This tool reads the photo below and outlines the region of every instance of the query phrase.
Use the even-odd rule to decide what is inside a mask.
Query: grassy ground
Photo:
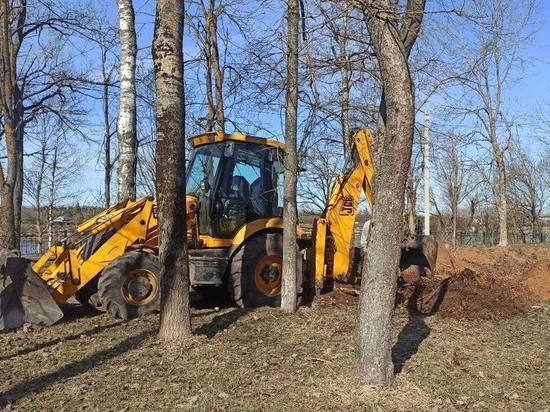
[[[158,319],[156,315],[128,322],[117,321],[104,314],[89,314],[81,319],[78,310],[58,325],[37,331],[19,331],[0,335],[0,405],[7,410],[99,410],[103,411],[180,410],[467,410],[550,410],[550,305],[535,307],[525,314],[502,320],[459,320],[434,316],[427,317],[411,316],[406,312],[398,313],[395,320],[394,360],[398,373],[395,385],[391,389],[380,390],[360,385],[353,373],[353,321],[356,309],[353,301],[346,304],[331,300],[323,304],[301,310],[295,315],[284,315],[275,309],[242,310],[231,308],[193,310],[193,324],[196,337],[182,347],[166,349],[155,340]]]

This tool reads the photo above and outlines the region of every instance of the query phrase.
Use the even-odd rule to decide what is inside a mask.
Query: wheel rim
[[[282,268],[282,260],[281,256],[276,256],[273,255],[269,256],[265,256],[257,263],[255,271],[255,283],[258,290],[265,295],[271,297],[279,295],[281,290]]]
[[[155,273],[145,269],[136,269],[129,273],[122,286],[122,295],[126,302],[132,305],[139,306],[146,305],[155,299],[159,290],[159,286],[158,279]]]

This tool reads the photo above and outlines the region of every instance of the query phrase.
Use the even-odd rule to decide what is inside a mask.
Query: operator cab
[[[199,234],[222,239],[231,239],[244,224],[260,218],[282,217],[283,209],[283,178],[284,172],[281,147],[268,140],[240,135],[207,134],[197,137],[208,137],[207,141],[197,143],[196,138],[191,141],[194,146],[187,172],[187,194],[196,197],[198,201],[198,210]],[[232,136],[237,136],[241,140],[233,140]]]

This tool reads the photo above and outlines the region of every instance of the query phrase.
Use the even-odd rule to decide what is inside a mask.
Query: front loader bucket
[[[0,330],[20,328],[24,323],[36,325],[51,325],[63,317],[63,313],[51,295],[45,283],[32,269],[29,260],[18,257],[7,257],[0,273]]]

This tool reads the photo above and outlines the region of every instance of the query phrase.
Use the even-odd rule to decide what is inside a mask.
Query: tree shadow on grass
[[[405,364],[413,355],[417,353],[421,343],[429,336],[431,330],[424,320],[436,313],[439,309],[447,292],[450,278],[443,281],[438,291],[433,305],[428,313],[421,313],[417,311],[416,302],[421,295],[424,288],[421,284],[417,284],[407,306],[409,317],[408,322],[400,332],[396,343],[392,349],[392,359],[394,366],[394,373],[397,374],[401,372]]]
[[[220,308],[226,308],[234,306],[234,305],[227,292],[224,287],[197,287],[190,291],[190,299],[191,307],[198,310]]]
[[[106,313],[97,309],[92,306],[86,305],[66,304],[61,306],[64,316],[56,324],[71,322],[77,319],[90,318],[102,315],[102,314]]]
[[[50,385],[82,374],[94,368],[100,362],[104,362],[137,348],[141,344],[149,337],[156,333],[156,330],[149,330],[126,339],[114,346],[92,354],[78,361],[69,364],[57,370],[14,385],[8,390],[0,395],[0,409],[6,407],[9,403],[14,402],[23,398],[30,394],[38,394],[47,389]]]
[[[228,328],[240,318],[249,313],[253,309],[245,308],[236,308],[231,311],[217,316],[216,316],[209,322],[200,326],[200,327],[195,330],[195,335],[204,335],[209,338],[213,337],[218,333]]]
[[[33,345],[22,349],[12,354],[6,355],[0,357],[0,361],[6,360],[27,354],[36,351],[58,344],[58,343],[80,339],[82,335],[91,336],[102,332],[113,327],[121,325],[124,321],[119,321],[110,324],[98,326],[70,335],[57,338],[44,342]]]

